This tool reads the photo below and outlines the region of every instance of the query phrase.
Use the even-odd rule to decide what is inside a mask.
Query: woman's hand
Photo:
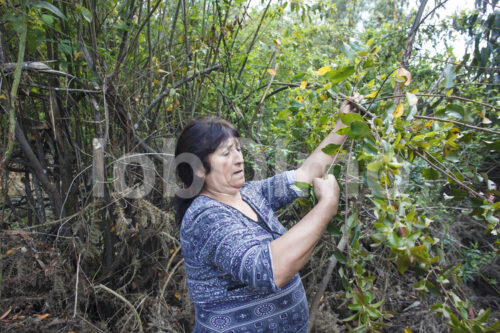
[[[332,216],[337,214],[337,212],[340,193],[340,189],[338,184],[334,175],[329,174],[326,179],[318,178],[313,179],[314,192],[318,200],[318,204],[324,204],[331,209]]]
[[[359,104],[364,98],[364,96],[359,94],[360,93],[357,93],[353,96],[349,97],[343,102],[342,103],[340,107],[340,112],[343,113],[352,113],[356,111],[355,105],[351,103]]]

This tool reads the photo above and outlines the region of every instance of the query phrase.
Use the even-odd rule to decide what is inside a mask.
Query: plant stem
[[[452,120],[438,118],[434,117],[424,116],[419,116],[415,115],[414,118],[431,120],[436,121],[452,123],[458,125],[477,130],[486,132],[500,135],[500,132],[486,128],[479,127],[456,121]]]
[[[454,175],[449,173],[442,169],[438,166],[431,162],[416,149],[412,147],[408,146],[406,146],[410,149],[421,158],[425,161],[432,167],[444,175],[450,178],[458,184],[464,188],[471,194],[482,199],[487,201],[487,198],[483,195],[477,192],[466,184],[457,179]]]
[[[18,58],[16,67],[14,75],[14,80],[12,86],[10,95],[9,118],[8,141],[7,148],[5,154],[3,158],[0,162],[0,172],[9,159],[14,147],[15,135],[16,120],[15,115],[15,109],[17,97],[17,94],[21,76],[26,44],[27,32],[27,28],[26,15],[27,14],[23,13],[23,24],[21,34],[19,41]]]

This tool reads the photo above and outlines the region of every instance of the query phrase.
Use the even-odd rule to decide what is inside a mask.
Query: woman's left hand
[[[364,98],[364,96],[359,94],[360,93],[357,93],[353,96],[348,97],[344,102],[343,101],[340,107],[340,112],[343,113],[351,113],[356,112],[356,108],[354,104],[352,103],[359,104]]]

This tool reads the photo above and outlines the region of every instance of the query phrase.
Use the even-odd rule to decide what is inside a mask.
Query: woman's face
[[[244,162],[240,144],[237,138],[232,137],[221,143],[215,152],[209,155],[208,159],[211,169],[209,173],[205,175],[205,190],[211,192],[215,192],[227,194],[235,194],[243,185],[245,181],[244,174]]]

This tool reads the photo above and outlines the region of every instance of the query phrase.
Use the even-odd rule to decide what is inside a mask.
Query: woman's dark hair
[[[211,169],[208,160],[208,156],[216,150],[221,143],[232,137],[240,138],[240,134],[232,124],[220,118],[211,117],[204,119],[191,121],[183,130],[178,139],[175,151],[175,158],[184,153],[190,153],[196,155],[201,161],[206,173],[209,173]],[[180,163],[176,169],[176,173],[184,187],[189,187],[193,181],[194,177],[194,171],[190,165],[186,163]],[[195,197],[187,199],[182,198],[176,195],[174,199],[176,222],[180,226],[185,213]]]

